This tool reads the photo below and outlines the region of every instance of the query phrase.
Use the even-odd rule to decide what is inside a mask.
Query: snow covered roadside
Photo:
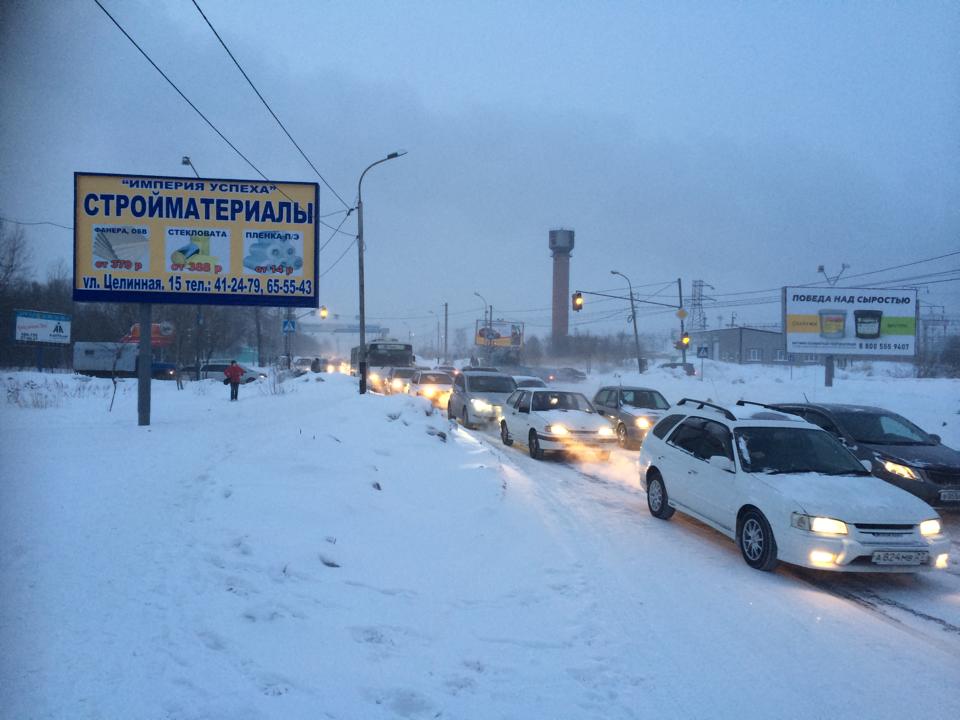
[[[308,376],[286,384],[287,393],[272,396],[265,386],[242,386],[239,404],[227,402],[227,389],[210,381],[178,393],[170,383],[155,383],[152,427],[137,428],[133,382],[108,416],[104,394],[93,390],[36,408],[0,405],[0,577],[4,590],[0,608],[0,705],[12,718],[741,717],[837,716],[853,710],[875,717],[956,713],[957,645],[932,645],[787,577],[756,573],[743,566],[732,545],[704,543],[688,526],[653,521],[629,486],[595,484],[561,463],[536,463],[449,426],[415,399],[357,395],[349,378]]]

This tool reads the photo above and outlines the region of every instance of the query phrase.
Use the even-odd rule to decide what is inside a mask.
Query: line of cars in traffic
[[[677,511],[705,523],[735,540],[747,565],[767,571],[780,562],[819,569],[870,572],[905,572],[948,567],[950,542],[933,507],[960,509],[960,454],[898,414],[872,406],[795,403],[765,404],[743,401],[729,408],[706,401],[684,399],[673,406],[654,388],[614,385],[598,388],[591,403],[583,393],[546,386],[520,387],[516,378],[491,370],[468,369],[454,376],[446,406],[449,419],[470,428],[496,423],[503,444],[525,443],[531,457],[541,459],[549,450],[606,459],[615,445],[640,451],[638,464],[641,487],[646,491],[650,513],[667,520]]]

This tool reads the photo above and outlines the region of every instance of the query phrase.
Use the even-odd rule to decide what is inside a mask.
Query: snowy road
[[[700,524],[676,516],[669,524],[650,517],[638,486],[633,452],[616,451],[608,464],[533,461],[520,444],[507,449],[494,434],[457,428],[413,398],[357,396],[354,380],[332,377],[321,383],[308,378],[281,394],[244,387],[240,403],[229,403],[217,383],[157,388],[151,428],[135,426],[135,393],[125,387],[113,413],[106,413],[107,396],[93,385],[63,386],[36,379],[32,393],[8,378],[7,393],[29,401],[0,407],[0,453],[5,471],[0,478],[0,706],[11,718],[142,718],[162,720],[247,720],[335,718],[604,718],[725,718],[950,717],[960,714],[960,577],[956,563],[946,572],[916,576],[827,576],[784,568],[763,574],[746,567],[733,543]]]
[[[512,486],[519,486],[526,501],[538,506],[584,570],[584,589],[590,598],[585,607],[600,635],[592,647],[612,650],[611,656],[630,657],[642,676],[644,689],[632,694],[621,682],[623,718],[642,705],[652,685],[664,707],[673,703],[679,717],[707,716],[703,708],[719,706],[717,715],[732,714],[737,703],[746,700],[756,717],[847,716],[863,703],[862,692],[873,695],[868,704],[883,708],[879,716],[894,717],[915,713],[928,702],[943,711],[960,700],[960,573],[955,563],[950,571],[917,575],[835,575],[782,566],[772,574],[754,572],[744,564],[734,544],[711,528],[678,515],[668,524],[650,517],[636,478],[635,453],[617,450],[609,464],[531,460],[518,442],[512,449],[501,446],[497,434],[487,431],[476,435],[518,473]],[[929,669],[937,691],[929,693],[912,684],[917,678],[909,667]],[[604,650],[592,659],[604,666]],[[957,517],[948,515],[948,525],[956,526]]]

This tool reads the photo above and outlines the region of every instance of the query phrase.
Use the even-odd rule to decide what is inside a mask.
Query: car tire
[[[465,404],[463,411],[461,421],[464,427],[469,429],[471,426],[469,416],[469,412],[467,407]]]
[[[542,460],[544,456],[544,452],[541,446],[535,430],[531,430],[528,437],[528,448],[531,459]]]
[[[662,478],[658,472],[654,471],[648,475],[647,484],[647,494],[648,508],[651,514],[655,517],[662,520],[668,520],[673,516],[675,509],[669,506],[667,492]]]
[[[456,417],[455,412],[452,408],[452,403],[448,402],[447,411],[446,410],[448,420],[452,422],[456,422]]]
[[[752,568],[763,571],[771,571],[778,563],[776,542],[768,521],[760,511],[755,509],[750,509],[745,512],[739,525],[739,531],[737,535],[737,542],[746,563]]]
[[[510,436],[506,421],[502,421],[500,431],[502,443],[506,446],[512,446],[514,441]]]
[[[622,423],[618,423],[616,430],[617,439],[619,447],[626,449],[628,444],[627,431],[625,425]]]

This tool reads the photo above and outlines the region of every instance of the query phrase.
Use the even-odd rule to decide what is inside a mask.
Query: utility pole
[[[684,322],[685,312],[683,306],[682,279],[678,277],[678,285],[679,307],[678,314],[680,321],[680,327],[681,331],[680,338],[684,339],[685,329]],[[682,344],[681,348],[682,356],[682,362],[686,363],[687,359],[686,354],[686,345]]]
[[[635,345],[636,356],[638,369],[638,373],[643,373],[643,367],[639,342],[638,335],[637,316],[634,293],[632,289],[632,284],[629,278],[624,274],[615,270],[611,270],[611,274],[618,275],[627,279],[630,299],[631,315]]]
[[[444,321],[443,344],[443,359],[445,364],[448,363],[448,303],[444,301]]]

